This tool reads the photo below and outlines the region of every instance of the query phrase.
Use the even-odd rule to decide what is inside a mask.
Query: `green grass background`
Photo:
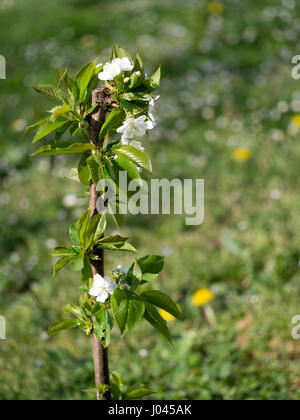
[[[126,385],[144,384],[153,388],[160,399],[299,399],[300,344],[291,337],[291,318],[300,312],[299,293],[300,226],[299,169],[300,155],[299,130],[291,124],[292,117],[300,112],[300,84],[291,78],[291,57],[300,52],[299,34],[300,4],[293,0],[222,0],[219,6],[203,0],[53,0],[46,2],[35,1],[0,0],[0,53],[7,58],[7,81],[0,80],[0,313],[7,318],[7,341],[0,341],[0,399],[88,399],[83,390],[93,386],[93,370],[90,340],[76,330],[47,340],[45,333],[49,324],[61,318],[63,305],[75,302],[79,292],[80,278],[68,269],[51,279],[52,247],[67,242],[68,225],[79,216],[86,203],[79,200],[73,208],[65,208],[64,197],[68,194],[80,194],[79,186],[63,178],[73,158],[43,158],[35,161],[28,156],[34,151],[30,135],[23,136],[23,126],[43,116],[50,103],[30,89],[36,83],[54,81],[56,67],[67,67],[74,73],[91,58],[105,59],[112,43],[120,44],[132,52],[137,48],[145,59],[148,74],[161,62],[163,69],[158,127],[143,144],[153,157],[155,177],[205,179],[205,221],[201,227],[186,227],[182,216],[130,216],[121,232],[131,235],[141,254],[171,252],[157,284],[181,304],[186,321],[170,323],[174,346],[170,346],[145,324],[121,341],[116,331],[113,336],[110,354],[112,370],[120,372]],[[216,293],[212,306],[218,322],[210,327],[206,324],[201,308],[193,307],[191,299],[194,292],[204,286]],[[238,164],[231,155],[238,146],[248,146],[252,153],[251,160]],[[106,264],[108,271],[119,263],[130,264],[130,256],[108,255]]]

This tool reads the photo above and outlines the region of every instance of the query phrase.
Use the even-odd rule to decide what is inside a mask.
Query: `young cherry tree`
[[[59,258],[54,268],[53,276],[69,263],[74,271],[81,271],[81,296],[76,304],[66,306],[64,311],[72,316],[54,324],[49,329],[50,336],[67,329],[80,328],[87,335],[92,337],[97,399],[118,399],[144,396],[151,392],[147,389],[132,389],[126,395],[122,394],[119,378],[114,374],[110,380],[108,360],[108,349],[111,339],[111,331],[115,323],[118,327],[122,337],[134,328],[143,319],[162,334],[167,340],[171,341],[167,325],[156,308],[163,309],[175,317],[180,319],[180,312],[177,306],[168,295],[146,286],[162,271],[164,264],[163,256],[149,255],[134,260],[128,271],[122,264],[108,275],[104,268],[105,252],[137,252],[129,242],[129,238],[107,233],[107,219],[111,213],[102,205],[105,200],[105,190],[101,186],[103,181],[107,180],[115,186],[116,195],[116,210],[113,215],[113,219],[119,229],[125,219],[119,210],[120,202],[128,192],[119,190],[118,181],[123,172],[127,173],[128,180],[148,179],[152,171],[152,165],[150,159],[137,139],[155,127],[154,113],[154,102],[157,98],[153,93],[160,84],[161,72],[160,68],[150,77],[146,77],[141,57],[137,55],[134,63],[126,51],[119,47],[113,47],[109,62],[103,65],[94,61],[83,67],[73,81],[67,71],[57,70],[57,85],[41,85],[34,87],[36,91],[60,103],[49,111],[49,116],[29,127],[36,129],[33,144],[52,135],[52,141],[35,152],[32,156],[80,155],[78,166],[71,170],[70,178],[80,181],[87,190],[89,198],[89,207],[70,228],[71,245],[54,249],[53,256]],[[74,142],[62,140],[68,134],[79,139]]]

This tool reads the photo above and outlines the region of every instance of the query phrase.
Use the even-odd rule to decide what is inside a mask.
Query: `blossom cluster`
[[[122,72],[127,71],[132,71],[134,67],[133,63],[132,62],[129,58],[125,57],[126,58],[117,58],[112,61],[113,62],[108,62],[104,65],[102,73],[101,71],[98,76],[100,80],[105,81],[112,81],[116,77]]]
[[[125,120],[122,126],[117,129],[117,133],[122,134],[121,141],[122,145],[130,145],[143,151],[145,151],[140,142],[133,140],[136,137],[143,137],[148,130],[155,128],[156,124],[154,115],[155,103],[159,98],[159,95],[156,98],[149,101],[148,115],[142,115],[137,118],[132,117]],[[134,68],[134,63],[127,57],[122,58],[117,58],[104,64],[103,69],[98,76],[101,81],[112,81],[123,72],[131,72]],[[130,80],[124,73],[124,83]],[[141,76],[141,72],[137,71],[136,74],[139,78]]]

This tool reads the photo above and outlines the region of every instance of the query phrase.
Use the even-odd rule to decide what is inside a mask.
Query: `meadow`
[[[30,88],[37,83],[53,83],[56,68],[68,68],[74,75],[89,59],[103,60],[112,44],[120,44],[133,53],[138,49],[144,58],[149,75],[160,63],[163,69],[158,127],[142,143],[153,158],[155,178],[205,179],[205,218],[202,226],[185,226],[185,215],[129,216],[121,232],[126,236],[129,232],[142,256],[149,252],[166,255],[165,269],[157,281],[181,306],[185,321],[168,319],[173,341],[173,347],[144,323],[139,326],[137,332],[121,341],[118,332],[114,332],[110,352],[111,369],[120,373],[125,386],[144,384],[155,390],[155,399],[249,400],[296,400],[300,398],[300,343],[292,338],[292,317],[300,313],[299,293],[300,289],[300,188],[298,179],[300,156],[300,82],[291,77],[292,57],[300,53],[300,4],[294,0],[226,0],[218,1],[196,0],[73,0],[41,2],[34,0],[1,0],[0,52],[7,60],[7,80],[0,80],[0,312],[7,320],[7,340],[0,340],[0,400],[18,399],[77,400],[91,398],[84,390],[94,386],[91,340],[74,330],[52,338],[47,337],[48,326],[62,317],[62,308],[67,302],[75,303],[81,279],[69,269],[52,278],[52,248],[68,241],[68,226],[85,208],[85,200],[78,197],[80,190],[76,183],[66,179],[73,157],[29,158],[34,149],[31,134],[24,135],[25,126],[43,117],[50,103]],[[110,255],[106,263],[108,268],[131,264],[131,256]]]

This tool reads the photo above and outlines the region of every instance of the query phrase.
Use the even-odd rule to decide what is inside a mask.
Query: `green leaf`
[[[142,275],[142,281],[143,285],[145,283],[151,282],[157,279],[158,275],[156,274],[155,274],[146,273]]]
[[[131,55],[124,49],[120,46],[116,46],[115,49],[116,47],[117,54],[119,58],[124,58],[126,57],[130,59],[131,60],[132,60]]]
[[[93,275],[92,270],[88,256],[85,253],[84,258],[84,266],[81,273],[81,279],[84,283],[85,282],[89,283],[89,280],[92,279]]]
[[[64,120],[56,120],[55,122],[51,122],[50,120],[45,123],[46,124],[41,125],[33,139],[33,143],[35,143],[42,139],[54,131],[68,123],[68,121]]]
[[[72,109],[70,105],[68,104],[64,104],[64,105],[60,107],[56,107],[52,110],[52,114],[50,118],[51,123],[52,122],[55,122],[58,118],[63,116],[64,115],[68,114]]]
[[[72,270],[77,271],[78,271],[82,270],[84,266],[84,262],[81,256],[79,255],[78,255],[74,257],[71,262],[71,266]]]
[[[64,142],[60,143],[56,142],[56,143],[50,145],[46,145],[42,147],[30,156],[33,156],[31,157],[42,156],[64,155],[71,154],[79,154],[84,153],[95,148],[95,146],[91,144],[87,143],[85,143],[69,144]]]
[[[137,262],[134,262],[128,271],[127,275],[126,276],[126,280],[125,280],[128,285],[131,286],[132,290],[136,289],[140,284],[142,279],[142,272]]]
[[[116,289],[113,294],[111,300],[112,308],[115,319],[118,326],[120,330],[122,335],[131,330],[135,327],[142,318],[144,314],[145,310],[145,305],[140,297],[129,291],[125,290]]]
[[[146,388],[142,388],[134,389],[130,388],[126,393],[125,396],[125,400],[137,400],[144,397],[149,396],[154,394],[154,390],[153,392],[151,389],[144,387]]]
[[[67,256],[76,255],[76,254],[72,248],[57,247],[53,252],[52,256],[53,255],[55,257],[60,257]]]
[[[77,88],[79,93],[78,99],[81,103],[85,98],[87,89],[89,84],[91,80],[94,75],[94,71],[97,63],[96,59],[95,61],[89,63],[82,68],[78,74],[75,79],[75,84]]]
[[[126,145],[128,146],[122,146],[113,150],[116,154],[116,155],[122,158],[126,158],[129,159],[138,166],[146,170],[151,173],[152,173],[152,165],[150,159],[147,154],[140,150],[132,146]]]
[[[72,255],[66,256],[60,259],[55,265],[53,272],[53,278],[57,273],[59,271],[66,265],[74,258],[74,254]]]
[[[152,274],[158,274],[163,270],[164,264],[164,257],[156,255],[148,255],[138,260],[138,263],[141,269],[143,274],[147,273]]]
[[[105,310],[102,306],[102,311],[99,312],[94,322],[94,332],[97,338],[102,344],[104,348],[106,348],[110,345],[111,335],[111,331],[113,324],[108,310]]]
[[[90,214],[90,210],[88,209],[83,213],[78,222],[78,228],[80,244],[81,244],[82,248],[85,246],[85,241],[86,233],[88,225]]]
[[[159,66],[159,67],[144,83],[144,84],[146,87],[148,92],[151,92],[155,90],[159,87],[161,79],[161,66]]]
[[[95,185],[97,185],[100,179],[100,166],[93,155],[92,155],[87,159],[87,163],[89,174],[89,176],[92,180]]]
[[[136,180],[140,180],[140,175],[137,168],[136,167],[132,162],[127,159],[119,157],[112,162],[116,162],[120,168],[122,170],[126,171],[129,177],[130,178]]]
[[[127,242],[128,238],[124,238],[118,235],[114,236],[112,236],[106,237],[101,239],[96,242],[97,248],[118,251],[137,252],[135,248],[130,244]]]
[[[111,388],[112,398],[115,400],[120,400],[122,396],[122,383],[121,378],[119,373],[112,373],[111,376]]]
[[[99,384],[97,387],[98,393],[100,397],[104,397],[102,396],[110,390],[110,386],[105,384],[103,385],[104,384]]]
[[[96,233],[97,228],[101,218],[101,214],[96,214],[91,220],[88,226],[86,236],[86,242],[85,246],[87,250],[88,249],[94,244],[94,237]]]
[[[78,321],[73,320],[69,319],[65,319],[65,320],[60,321],[50,326],[48,330],[48,336],[52,336],[57,334],[63,331],[70,329],[76,328],[78,325]]]
[[[160,291],[154,290],[151,291],[148,291],[144,292],[140,295],[142,299],[146,302],[150,303],[164,310],[174,316],[176,318],[181,320],[182,316],[175,302],[166,294]]]
[[[111,243],[107,244],[105,243],[101,244],[97,244],[97,248],[102,249],[106,249],[112,251],[132,252],[137,252],[137,250],[132,245],[127,242],[123,243],[117,243],[115,244]]]
[[[83,185],[90,186],[90,173],[87,162],[88,157],[87,155],[83,155],[80,160],[78,166],[78,176],[80,181]]]
[[[69,230],[70,238],[75,245],[79,244],[80,242],[78,230],[78,225],[79,225],[78,221],[71,226]]]
[[[125,114],[123,110],[121,109],[116,109],[116,108],[111,111],[102,127],[99,135],[99,139],[102,140],[110,131],[114,131],[121,126],[125,118]]]
[[[94,238],[95,243],[96,242],[100,241],[105,232],[107,224],[106,220],[106,216],[104,212],[101,216],[101,218],[98,224]]]
[[[45,117],[47,118],[44,118],[35,123],[31,125],[27,126],[24,132],[24,134],[26,134],[32,129],[38,126],[45,124],[45,123],[50,121],[50,117]]]
[[[58,101],[62,101],[63,100],[61,96],[60,92],[58,88],[52,85],[48,84],[43,84],[41,85],[33,86],[33,89],[37,92],[45,96],[50,97],[50,98]]]
[[[67,305],[64,309],[65,312],[73,315],[77,318],[82,322],[83,322],[84,324],[87,319],[83,310],[80,306],[75,306]]]
[[[166,322],[161,316],[153,305],[149,304],[146,304],[145,307],[144,319],[148,322],[158,331],[172,344],[172,340],[171,339],[169,330]]]
[[[105,237],[99,240],[97,243],[123,243],[127,241],[128,241],[129,238],[120,236],[121,235],[113,235],[115,236],[111,236]]]

